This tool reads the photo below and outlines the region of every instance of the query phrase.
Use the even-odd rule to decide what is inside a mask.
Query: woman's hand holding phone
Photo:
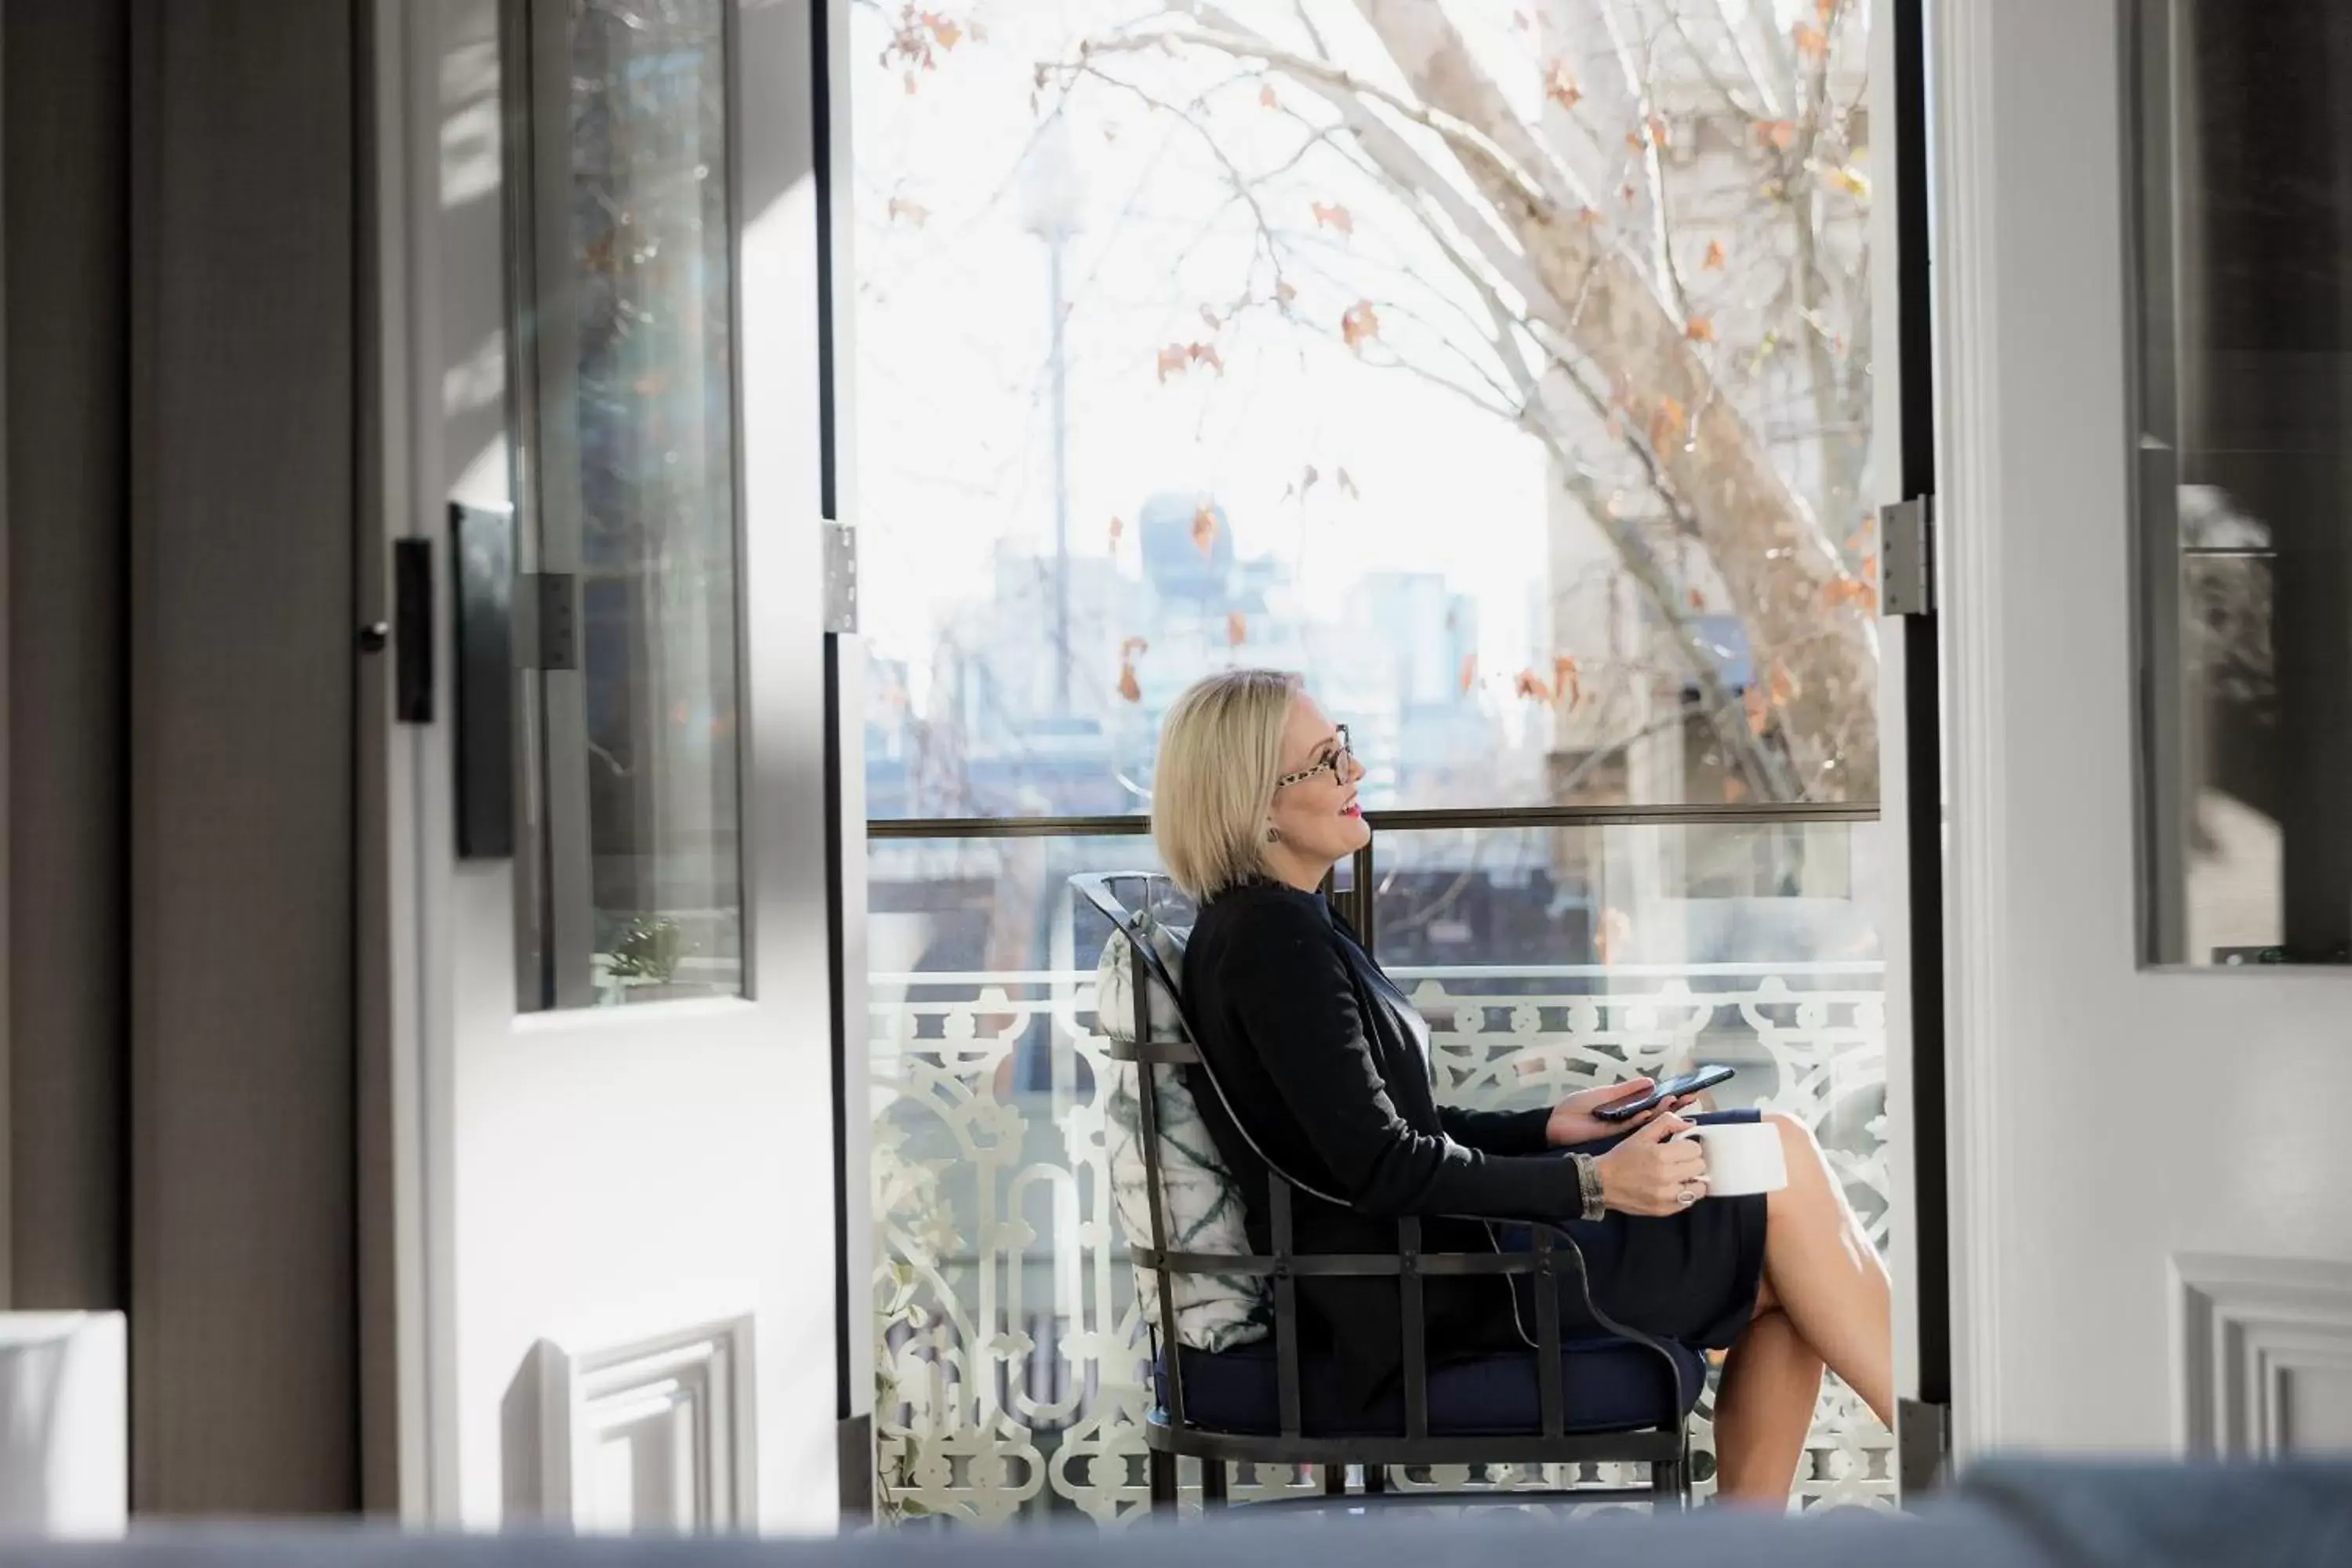
[[[1654,1080],[1645,1076],[1614,1084],[1600,1086],[1571,1095],[1555,1108],[1547,1125],[1547,1142],[1556,1147],[1572,1146],[1615,1137],[1644,1124],[1657,1116],[1679,1110],[1697,1099],[1696,1095],[1673,1097],[1627,1118],[1604,1120],[1598,1112],[1649,1097],[1656,1088]]]

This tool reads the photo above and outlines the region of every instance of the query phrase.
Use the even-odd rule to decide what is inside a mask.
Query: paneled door
[[[539,1518],[588,1529],[830,1529],[838,1500],[834,997],[840,932],[831,860],[821,400],[818,29],[807,5],[731,0],[428,0],[378,8],[385,508],[401,604],[402,729],[394,753],[395,1012],[394,1097],[403,1507],[411,1518],[478,1526]]]

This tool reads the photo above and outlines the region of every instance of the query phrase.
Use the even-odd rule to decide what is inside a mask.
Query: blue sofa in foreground
[[[248,1525],[152,1526],[118,1543],[0,1542],[0,1564],[9,1568],[1202,1568],[1212,1562],[1282,1563],[1288,1568],[1654,1568],[1717,1563],[1747,1568],[1933,1568],[1996,1563],[2038,1568],[2346,1568],[2352,1563],[2352,1462],[2247,1466],[2130,1464],[2016,1458],[1980,1465],[1952,1490],[1902,1516],[1849,1510],[1788,1521],[1717,1509],[1653,1520],[1627,1513],[1575,1519],[1490,1508],[1433,1511],[1395,1495],[1321,1510],[1273,1507],[1104,1531],[1091,1526],[862,1533],[824,1541],[404,1534],[379,1526]]]

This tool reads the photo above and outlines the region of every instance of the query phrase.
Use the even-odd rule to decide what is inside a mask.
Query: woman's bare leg
[[[1788,1170],[1788,1186],[1769,1195],[1765,1275],[1772,1295],[1798,1335],[1891,1427],[1894,1423],[1891,1300],[1889,1278],[1807,1126],[1777,1111],[1763,1119],[1780,1132]]]
[[[1795,1478],[1818,1399],[1823,1362],[1780,1308],[1768,1280],[1759,1290],[1756,1313],[1729,1352],[1719,1384],[1714,1419],[1718,1498],[1784,1508]]]

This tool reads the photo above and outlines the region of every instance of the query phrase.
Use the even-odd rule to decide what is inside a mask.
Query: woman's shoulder
[[[1334,942],[1336,933],[1328,906],[1321,897],[1274,882],[1252,881],[1225,889],[1202,906],[1188,949],[1188,963],[1202,959],[1221,969],[1227,954],[1238,952],[1267,954]]]

